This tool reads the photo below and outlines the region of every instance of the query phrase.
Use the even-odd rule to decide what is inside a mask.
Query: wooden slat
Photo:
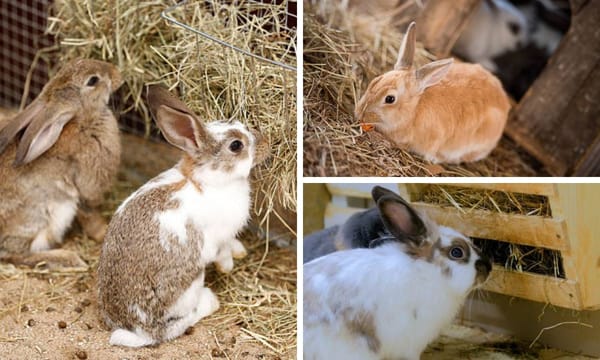
[[[421,12],[417,21],[417,39],[423,43],[424,47],[434,54],[439,57],[444,57],[448,56],[455,43],[458,39],[464,28],[467,24],[469,16],[474,12],[481,0],[456,0],[452,1],[442,0],[429,0]]]
[[[496,240],[557,250],[569,250],[565,221],[557,219],[523,215],[494,213],[489,211],[475,210],[465,213],[461,213],[458,209],[448,207],[444,208],[434,205],[417,202],[412,206],[424,212],[432,219],[438,223],[455,229],[468,236]]]
[[[600,33],[597,29],[600,12],[600,1],[588,1],[579,5],[581,9],[572,18],[571,27],[553,56],[544,70],[515,109],[507,124],[506,133],[529,152],[542,162],[553,175],[563,176],[572,171],[583,154],[594,142],[600,131],[599,111],[600,106],[595,95],[598,91],[597,81],[600,58]]]
[[[506,270],[498,266],[494,266],[489,279],[483,284],[483,289],[511,296],[514,296],[576,310],[584,310],[585,308],[581,302],[579,286],[575,281],[528,273],[520,273]]]

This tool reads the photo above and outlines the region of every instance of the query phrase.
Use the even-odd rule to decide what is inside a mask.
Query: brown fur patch
[[[199,192],[202,192],[202,188],[200,184],[193,179],[193,172],[196,167],[194,160],[190,155],[184,154],[181,162],[179,168],[180,171],[188,181],[194,185]]]
[[[219,149],[215,159],[213,160],[211,168],[214,170],[220,169],[225,172],[232,172],[236,165],[241,161],[249,157],[249,147],[250,139],[242,132],[236,129],[233,129],[226,132],[224,139],[218,143],[217,147]],[[237,139],[243,143],[243,147],[240,152],[236,153],[232,152],[229,148],[230,144]]]
[[[374,319],[372,314],[370,312],[363,310],[354,311],[350,308],[342,312],[343,321],[350,333],[363,337],[366,341],[369,349],[374,353],[378,353],[381,347],[381,343],[378,337]]]
[[[460,263],[468,263],[470,259],[471,254],[470,253],[470,247],[468,243],[465,239],[459,238],[454,238],[449,246],[444,247],[440,248],[440,252],[451,260],[456,261]],[[464,254],[463,258],[459,259],[452,259],[450,256],[450,250],[455,247],[459,247],[463,250]]]

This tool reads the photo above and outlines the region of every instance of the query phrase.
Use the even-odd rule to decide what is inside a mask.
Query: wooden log
[[[587,165],[579,171],[590,175],[590,169],[595,169],[590,162],[582,163],[580,159],[595,142],[600,132],[600,105],[597,100],[600,89],[599,85],[600,49],[600,29],[597,25],[600,17],[600,1],[572,1],[574,12],[569,31],[563,39],[558,49],[542,73],[529,90],[513,112],[506,129],[507,134],[545,165],[550,174],[560,176],[577,173],[576,163]]]
[[[434,54],[438,57],[447,57],[463,30],[467,23],[469,16],[475,11],[481,0],[456,0],[452,1],[442,0],[429,0],[420,14],[417,20],[417,39],[423,43],[424,47]]]

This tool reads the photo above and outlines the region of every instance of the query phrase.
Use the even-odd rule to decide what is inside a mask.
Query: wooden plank
[[[325,209],[330,199],[330,196],[325,185],[320,183],[312,184],[306,183],[303,187],[304,192],[303,211],[303,234],[309,234],[324,228]]]
[[[597,115],[600,104],[596,101],[597,97],[589,98],[582,98],[582,94],[595,93],[596,84],[590,81],[596,79],[600,58],[600,32],[597,26],[600,15],[600,1],[587,1],[572,18],[570,29],[563,39],[558,49],[542,73],[513,112],[506,129],[507,134],[545,165],[548,171],[554,175],[565,175],[572,171],[580,156],[593,143],[600,131],[600,122]]]
[[[563,253],[563,265],[567,278],[577,281],[580,285],[580,291],[583,306],[587,308],[600,308],[600,223],[598,215],[600,204],[600,184],[557,184],[560,195],[558,201],[562,204],[567,222],[568,237],[571,244],[571,250]]]
[[[495,292],[511,296],[519,297],[531,300],[576,310],[583,310],[587,308],[582,304],[578,283],[575,281],[528,273],[521,273],[507,270],[499,266],[494,265],[490,276],[483,286],[484,290]]]
[[[589,176],[598,176],[600,173],[600,133],[596,138],[594,142],[588,149],[580,161],[576,166],[573,176],[578,176],[582,177]]]
[[[358,183],[346,184],[335,183],[337,184],[329,183],[327,187],[332,196],[341,196],[361,198],[371,199],[371,191],[374,186],[377,185],[385,187],[397,193],[399,192],[399,188],[397,184],[374,183],[362,184]]]
[[[452,1],[442,0],[429,0],[420,14],[417,21],[417,39],[423,43],[424,47],[434,54],[439,57],[444,57],[448,56],[455,43],[458,39],[464,28],[470,15],[474,13],[481,0],[456,0]]]
[[[566,224],[564,220],[559,219],[511,214],[503,214],[480,210],[475,210],[463,213],[459,209],[447,207],[443,208],[438,206],[419,202],[414,202],[413,206],[427,214],[430,218],[438,223],[455,229],[468,236],[502,241],[557,250],[569,250],[569,243],[567,237]]]

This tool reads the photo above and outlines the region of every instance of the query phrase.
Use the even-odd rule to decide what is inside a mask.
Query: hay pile
[[[483,210],[497,213],[547,217],[552,217],[550,205],[547,196],[490,190],[484,190],[445,185],[424,185],[412,201],[415,201],[438,205],[442,207],[453,207],[465,213],[475,210]],[[487,239],[474,239],[475,244],[481,248],[482,252],[494,262],[510,270],[521,272],[529,272],[561,278],[565,278],[561,255],[559,251]]]
[[[160,17],[161,12],[176,2],[166,0],[140,1],[132,0],[87,1],[61,0],[55,3],[54,13],[49,22],[49,32],[55,35],[60,42],[60,63],[78,57],[96,58],[115,63],[121,70],[125,83],[119,94],[119,102],[123,104],[122,114],[134,109],[143,116],[145,134],[149,136],[153,128],[142,94],[144,84],[161,83],[178,92],[183,100],[204,120],[235,118],[258,130],[269,139],[273,155],[257,172],[256,180],[265,200],[257,206],[256,212],[266,217],[277,203],[287,209],[296,210],[296,89],[295,72],[251,58],[175,25],[169,24]],[[246,2],[215,2],[191,1],[169,14],[181,22],[236,46],[287,64],[295,65],[295,29],[287,29],[284,25],[286,5],[263,5]],[[264,18],[251,15],[259,12],[267,14]]]
[[[407,23],[414,18],[418,10],[416,2],[411,0],[391,15],[374,17],[339,7],[336,1],[323,2],[317,7],[305,3],[304,22],[304,124],[303,128],[304,160],[304,176],[511,176],[531,176],[540,174],[533,159],[517,148],[513,142],[505,138],[488,158],[478,162],[460,166],[452,165],[434,165],[409,152],[395,148],[377,133],[362,133],[358,124],[353,118],[354,107],[370,80],[392,68],[397,58],[397,51]],[[418,44],[415,64],[420,65],[436,59]]]

